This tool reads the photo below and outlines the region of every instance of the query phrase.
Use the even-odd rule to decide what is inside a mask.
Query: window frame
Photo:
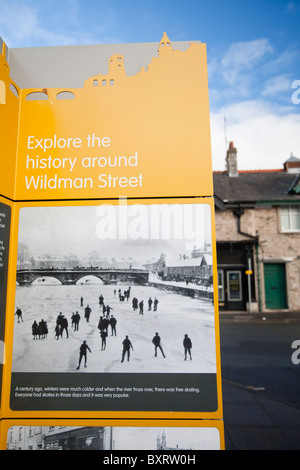
[[[280,207],[280,224],[281,232],[284,233],[300,233],[300,206],[298,205],[285,205]],[[293,224],[293,215],[292,213],[293,211],[297,213],[296,216],[298,220],[299,217],[299,228],[295,228]],[[288,217],[288,227],[284,226],[283,220],[283,216]]]
[[[233,302],[238,302],[242,301],[243,296],[242,291],[242,274],[241,270],[228,270],[226,274],[227,276],[227,293],[228,301]],[[231,297],[231,293],[230,284],[231,286],[230,279],[230,275],[233,274],[238,275],[238,284],[239,288],[238,291],[238,297]]]

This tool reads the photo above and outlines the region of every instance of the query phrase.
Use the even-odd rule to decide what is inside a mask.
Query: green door
[[[265,264],[264,267],[265,292],[266,302],[266,308],[271,309],[287,309],[286,283],[285,263],[273,263],[271,264]]]

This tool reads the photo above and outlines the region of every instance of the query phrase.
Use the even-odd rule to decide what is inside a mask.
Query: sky
[[[27,207],[21,209],[19,225],[19,244],[29,248],[29,257],[33,254],[42,254],[59,255],[72,254],[77,256],[81,259],[88,257],[91,252],[96,251],[104,258],[114,257],[118,259],[131,257],[141,263],[153,258],[158,259],[162,253],[172,258],[178,258],[178,254],[190,254],[194,247],[203,248],[205,244],[212,245],[211,232],[211,213],[209,204],[175,204],[171,206],[166,204],[150,205],[139,204],[121,205],[100,204],[96,206]]]
[[[238,153],[238,166],[239,170],[280,169],[291,155],[300,159],[300,0],[158,0],[35,0],[0,0],[0,35],[9,48],[78,45],[159,42],[165,31],[171,41],[200,41],[207,44],[207,51],[213,171],[225,170],[225,158],[229,142],[233,141]]]

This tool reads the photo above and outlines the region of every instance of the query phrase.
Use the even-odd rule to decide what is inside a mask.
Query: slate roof
[[[238,177],[229,177],[227,172],[215,172],[213,176],[214,186],[214,192],[215,198],[226,205],[230,204],[243,203],[254,204],[258,202],[277,202],[281,203],[295,201],[300,202],[300,194],[293,192],[293,188],[299,187],[299,174],[288,173],[283,170],[265,170],[261,171],[240,171]]]

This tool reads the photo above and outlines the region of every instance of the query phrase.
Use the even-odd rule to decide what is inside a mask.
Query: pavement
[[[300,450],[300,408],[295,407],[267,397],[258,390],[252,390],[237,384],[223,380],[222,386],[223,402],[223,411],[225,435],[225,450]]]
[[[247,322],[256,321],[261,322],[265,321],[272,322],[290,322],[300,322],[300,311],[289,311],[263,312],[257,313],[255,312],[251,313],[247,312],[231,311],[220,311],[219,314],[220,321],[243,321]]]
[[[258,388],[248,387],[223,379],[222,384],[224,426],[225,432],[225,450],[300,450],[300,407],[288,404],[267,396],[265,391]],[[245,312],[220,313],[220,321],[249,321],[300,322],[300,312],[289,312],[249,314]]]

